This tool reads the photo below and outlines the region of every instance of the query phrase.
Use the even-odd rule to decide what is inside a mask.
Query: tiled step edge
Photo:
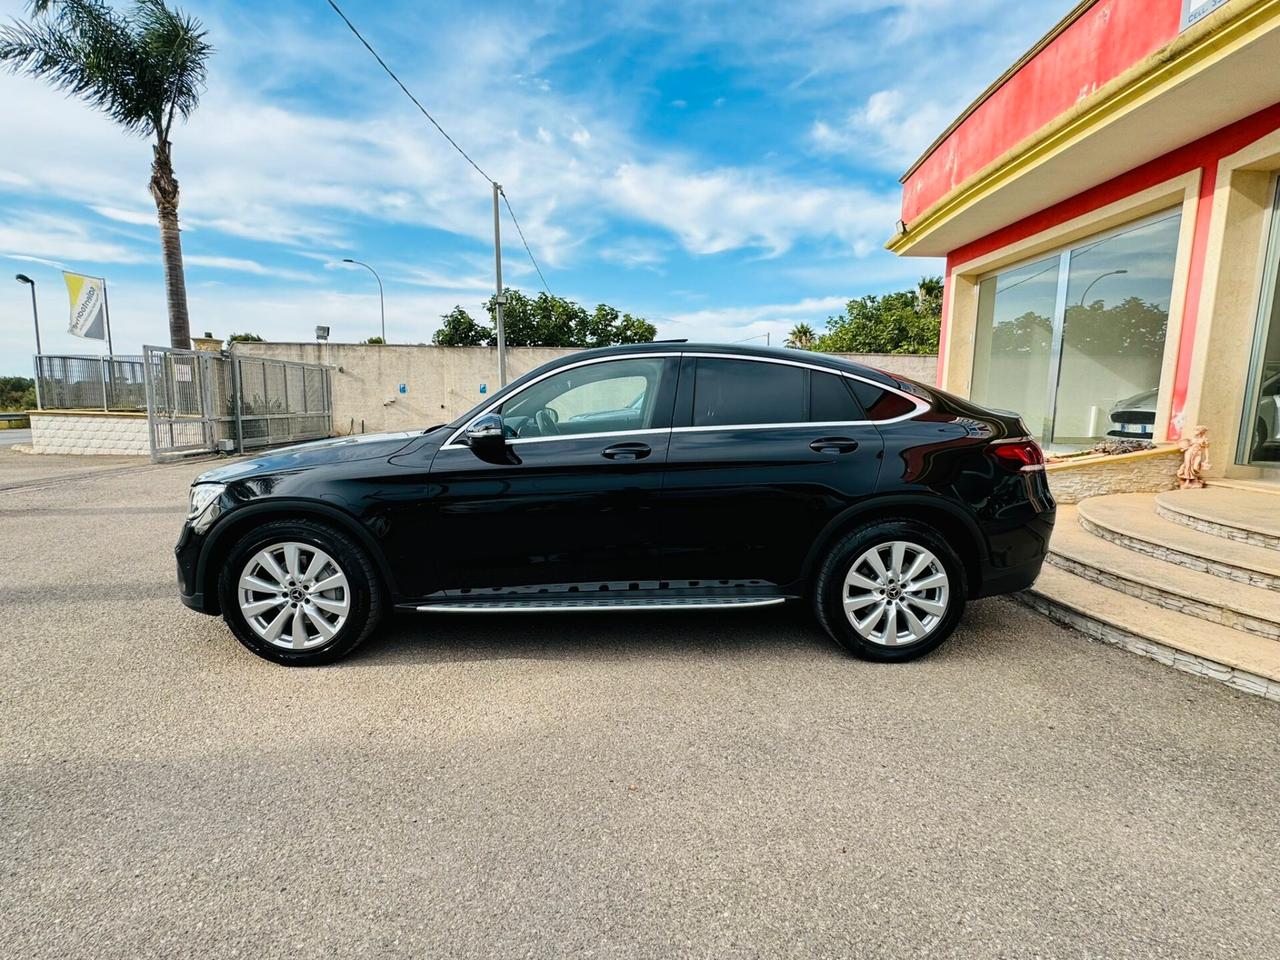
[[[1269,639],[1280,641],[1280,623],[1248,615],[1225,605],[1163,589],[1157,585],[1132,578],[1056,552],[1051,549],[1046,561],[1052,565],[1074,575],[1152,604]]]
[[[1280,538],[1264,532],[1219,522],[1179,510],[1156,500],[1156,514],[1162,518],[1194,530],[1221,538],[1266,548],[1280,550]]]
[[[1280,590],[1280,576],[1201,557],[1163,544],[1156,543],[1109,528],[1093,521],[1080,514],[1078,520],[1080,526],[1088,532],[1100,538],[1145,555],[1234,581],[1260,587]]]
[[[1072,628],[1096,641],[1121,648],[1190,674],[1225,684],[1243,692],[1280,703],[1280,683],[1215,661],[1193,655],[1149,639],[1060,603],[1033,589],[1015,594],[1016,599],[1057,623]]]

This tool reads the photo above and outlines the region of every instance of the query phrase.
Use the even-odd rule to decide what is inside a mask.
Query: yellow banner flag
[[[77,337],[101,340],[106,339],[105,326],[106,311],[105,302],[105,280],[63,271],[70,301],[70,319],[68,332]]]

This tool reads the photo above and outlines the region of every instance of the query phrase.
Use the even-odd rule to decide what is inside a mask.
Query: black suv
[[[757,607],[807,598],[830,636],[863,658],[908,661],[936,647],[954,629],[967,599],[1019,590],[1034,582],[1045,556],[1055,515],[1039,449],[1016,414],[990,411],[939,391],[837,358],[791,350],[656,343],[587,351],[553,361],[525,375],[462,417],[424,432],[351,437],[296,446],[206,472],[192,484],[189,515],[176,548],[181,597],[189,607],[223,617],[244,646],[282,664],[319,664],[347,655],[371,632],[388,608],[434,614]]]

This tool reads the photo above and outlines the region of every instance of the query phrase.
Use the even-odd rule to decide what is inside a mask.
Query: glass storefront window
[[[1052,256],[987,277],[980,284],[972,396],[978,402],[1019,412],[1032,433],[1053,448],[1068,449],[1089,446],[1106,435],[1149,439],[1153,436],[1180,223],[1180,211],[1172,211],[1091,239]]]
[[[1162,366],[1180,218],[1176,214],[1079,246],[1070,252],[1055,413],[1051,443],[1058,445],[1089,445],[1111,432],[1151,437],[1154,428],[1156,399]],[[1112,416],[1127,418],[1116,423]]]
[[[1059,256],[1050,257],[983,280],[979,291],[979,315],[975,347],[975,364],[971,395],[977,401],[991,407],[1017,411],[1033,432],[1039,433],[1046,419],[1048,395],[1046,389],[1051,363],[1052,328],[1059,271]]]
[[[1267,263],[1267,271],[1250,372],[1249,387],[1241,436],[1242,460],[1246,463],[1262,466],[1280,466],[1280,193],[1278,191],[1272,221]]]

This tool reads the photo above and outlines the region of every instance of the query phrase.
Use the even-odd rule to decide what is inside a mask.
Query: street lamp
[[[36,285],[34,280],[25,274],[19,273],[14,276],[18,282],[29,286],[31,295],[36,348],[35,371],[36,375],[35,379],[36,401],[37,408],[42,409],[40,389],[40,362],[39,358],[42,352],[41,346],[36,295]]]
[[[36,350],[37,356],[42,352],[41,347],[36,296],[36,285],[33,279],[22,273],[17,273],[15,279],[19,282],[29,286],[31,295],[34,327],[35,331]]]
[[[1083,307],[1087,296],[1092,287],[1101,280],[1109,276],[1126,274],[1130,271],[1126,269],[1117,269],[1100,275],[1087,285],[1077,305]]]
[[[377,272],[368,264],[361,261],[349,258],[344,258],[342,262],[352,264],[359,265],[370,271],[374,276],[379,288],[381,320],[382,340],[383,344],[387,344],[385,325],[385,303],[382,282]]]

